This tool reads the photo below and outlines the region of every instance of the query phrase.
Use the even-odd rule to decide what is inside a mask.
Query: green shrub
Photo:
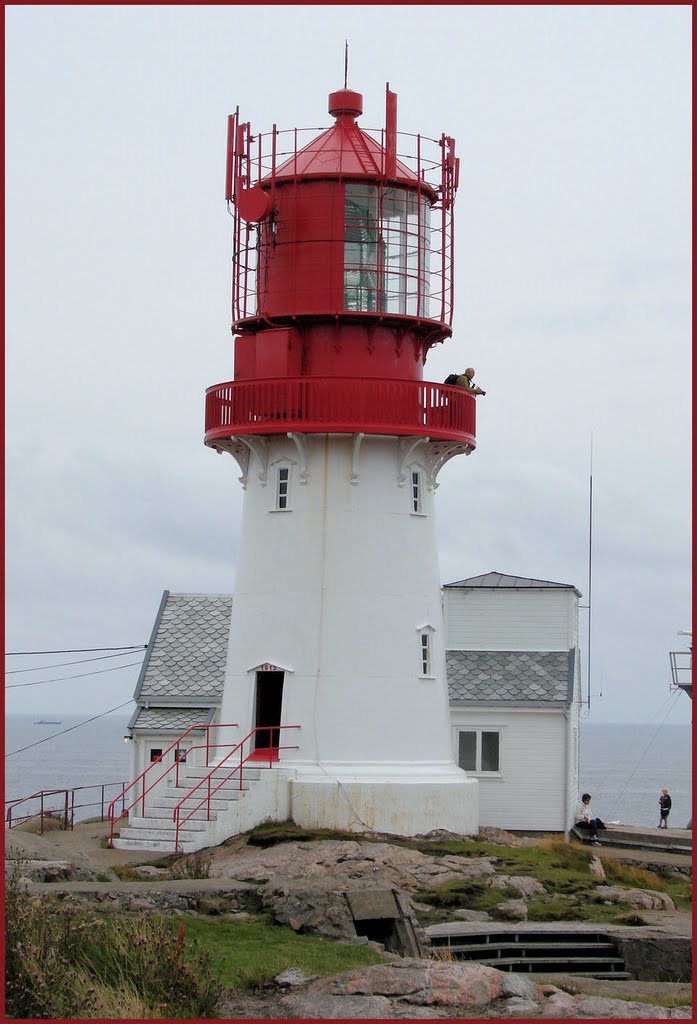
[[[337,840],[368,841],[367,837],[349,832],[327,829],[315,829],[307,830],[299,827],[293,821],[289,820],[284,822],[267,822],[260,824],[246,834],[247,843],[252,846],[267,847],[288,841],[307,842],[329,839]]]
[[[200,879],[209,878],[212,855],[210,851],[199,851],[192,854],[176,854],[167,865],[171,879]]]
[[[187,941],[183,926],[176,935],[160,920],[153,918],[100,917],[64,905],[49,898],[42,900],[25,893],[20,886],[20,863],[16,862],[8,878],[5,895],[6,1016],[10,1018],[37,1019],[104,1018],[126,997],[136,1020],[161,1016],[192,1018],[213,1016],[220,984],[211,970],[209,956]]]

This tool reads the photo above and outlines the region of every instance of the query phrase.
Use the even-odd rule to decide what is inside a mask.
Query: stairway
[[[211,774],[211,790],[230,774],[230,767],[226,766],[217,773],[206,766],[186,765],[180,767],[179,785],[164,785],[145,798],[145,815],[135,814],[138,804],[129,816],[128,823],[113,840],[113,846],[118,849],[175,852],[175,835],[174,808],[201,780]],[[259,779],[261,770],[244,765],[241,788],[239,772],[211,796],[209,817],[206,803],[180,826],[178,842],[179,852],[190,853],[216,844],[212,834],[212,825],[219,817],[244,799],[252,784]],[[206,783],[197,789],[180,808],[180,821],[207,797],[208,787]]]
[[[473,962],[494,967],[502,971],[547,974],[563,973],[609,980],[629,980],[634,976],[625,970],[625,964],[616,944],[610,936],[591,929],[581,930],[570,927],[550,929],[518,927],[486,928],[454,924],[430,926],[425,930],[431,941],[432,952],[437,957],[439,951],[444,951],[455,960]]]

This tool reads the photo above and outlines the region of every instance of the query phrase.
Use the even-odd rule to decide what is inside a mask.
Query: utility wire
[[[17,684],[9,684],[4,689],[17,688],[21,688],[69,680],[84,678],[96,675],[136,666],[143,663],[139,661],[124,665],[116,666],[100,670],[95,670],[91,672],[72,675],[65,677],[55,677],[51,679]]]
[[[32,651],[6,652],[5,656],[45,655],[69,653],[87,653],[107,651],[118,651],[145,650],[148,644],[140,644],[138,645],[132,645],[121,647],[104,647],[98,648],[76,649],[53,650],[45,651]]]
[[[62,731],[43,738],[33,743],[13,751],[5,754],[6,758],[27,750],[47,741],[74,730],[99,719],[113,712],[121,709],[132,703],[131,699],[122,704],[105,712],[95,716]]]
[[[128,656],[132,652],[128,651],[122,653],[103,655],[93,658],[42,666],[37,666],[16,670],[7,670],[4,675],[19,674],[30,672],[44,671],[56,668],[61,668],[76,665],[80,665],[96,661],[106,660]]]
[[[673,699],[664,716],[649,740],[644,750],[631,773],[627,779],[623,788],[612,805],[613,811],[620,803],[629,785],[644,759],[648,753],[656,737],[660,731],[673,708],[679,695],[679,691],[672,695]]]

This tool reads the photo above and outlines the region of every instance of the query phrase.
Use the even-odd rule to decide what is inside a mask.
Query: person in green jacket
[[[454,383],[458,386],[462,387],[470,391],[475,395],[484,395],[487,393],[472,382],[476,371],[470,367],[465,370],[464,374],[459,375]]]

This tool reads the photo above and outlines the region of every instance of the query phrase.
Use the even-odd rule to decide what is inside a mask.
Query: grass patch
[[[496,889],[488,885],[488,881],[474,880],[452,880],[441,885],[426,893],[422,893],[418,896],[419,901],[438,908],[461,908],[480,911],[488,911],[500,903],[519,896],[518,890],[508,887],[501,889]]]
[[[247,842],[252,846],[267,847],[288,841],[305,842],[324,840],[376,841],[354,833],[328,829],[319,829],[307,830],[301,828],[291,821],[284,822],[271,822],[263,823],[246,833]]]
[[[140,874],[137,867],[150,866],[165,869],[168,873],[159,877],[163,879],[202,879],[210,877],[210,868],[212,856],[211,851],[201,851],[191,854],[177,854],[145,861],[137,865],[114,865],[111,869],[120,880],[126,882],[153,882],[152,877]]]
[[[601,858],[607,881],[613,883],[635,888],[648,889],[663,892],[669,895],[678,908],[690,910],[692,906],[692,887],[690,879],[682,875],[670,873],[661,873],[638,867],[609,858]]]
[[[114,865],[111,869],[120,881],[125,882],[140,882],[147,881],[152,882],[152,878],[148,878],[138,873],[135,867],[131,865]]]
[[[171,859],[168,867],[170,878],[175,879],[202,879],[210,877],[210,868],[212,856],[211,851],[199,851],[191,854],[176,854]]]
[[[61,830],[65,830],[65,814],[58,812],[53,812],[49,811],[44,813],[43,818],[43,833]],[[14,827],[20,832],[37,835],[41,834],[42,830],[41,815],[36,816]]]
[[[308,975],[325,976],[383,962],[382,955],[367,946],[339,943],[329,938],[295,933],[291,929],[271,923],[263,917],[239,920],[233,915],[222,915],[213,920],[206,918],[186,918],[187,934],[197,939],[210,955],[213,966],[223,983],[239,988],[254,988],[272,980],[279,973],[290,968],[296,968]]]

